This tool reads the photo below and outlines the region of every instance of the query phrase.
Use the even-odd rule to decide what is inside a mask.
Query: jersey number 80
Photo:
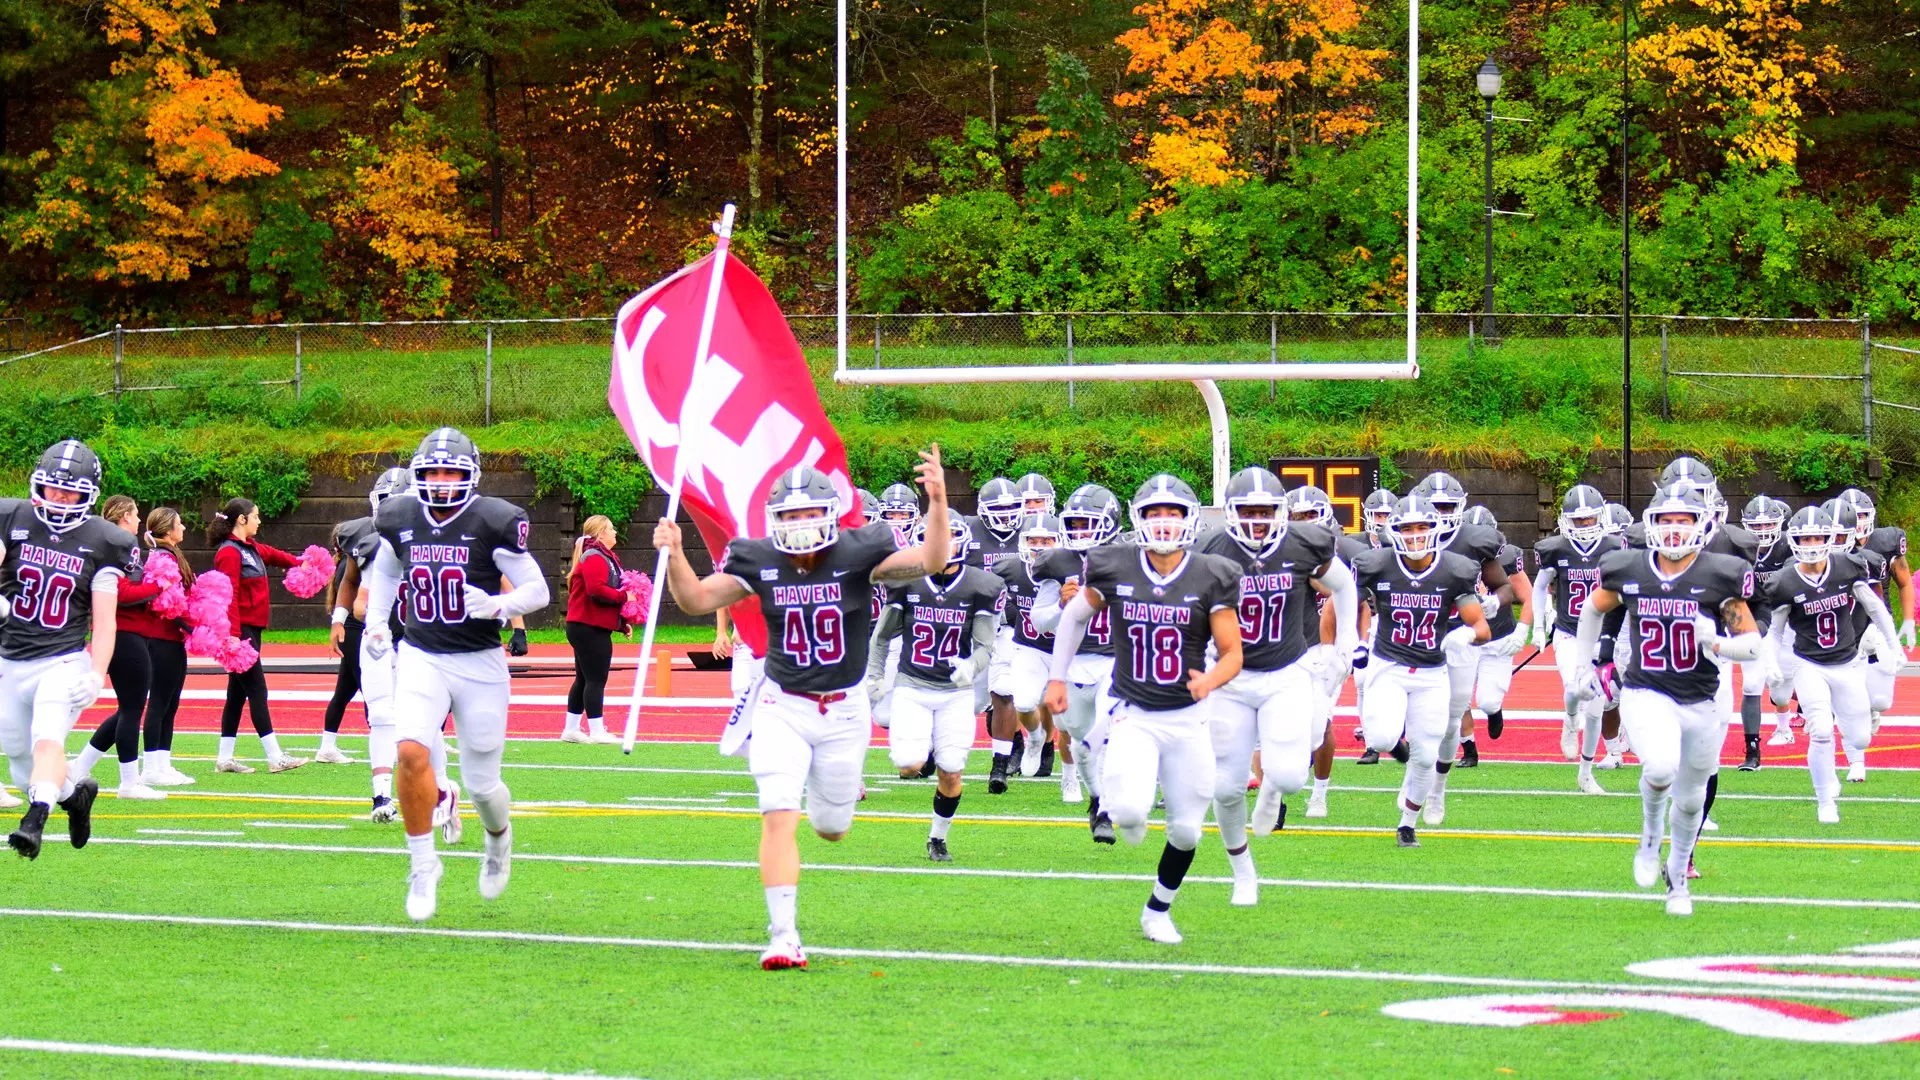
[[[406,583],[407,600],[414,620],[419,623],[439,622],[453,624],[462,622],[466,618],[464,592],[466,581],[464,570],[455,566],[441,567],[437,573],[429,566],[415,566],[410,570]]]

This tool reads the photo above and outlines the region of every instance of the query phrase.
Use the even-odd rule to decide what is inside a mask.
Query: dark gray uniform
[[[1003,536],[992,531],[980,516],[968,516],[965,520],[970,527],[973,543],[966,560],[967,565],[997,572],[1000,565],[1009,561],[1018,562],[1020,558],[1018,530]]]
[[[1736,556],[1700,551],[1677,577],[1666,579],[1654,568],[1655,555],[1642,550],[1612,552],[1601,561],[1601,587],[1620,596],[1627,619],[1622,631],[1623,682],[1627,686],[1654,690],[1683,705],[1714,699],[1720,680],[1719,668],[1698,644],[1693,619],[1700,614],[1710,615],[1725,628],[1718,612],[1727,599],[1751,599],[1757,590],[1752,564]]]
[[[1299,660],[1309,647],[1319,643],[1319,626],[1310,575],[1333,560],[1338,540],[1334,531],[1308,521],[1291,524],[1280,543],[1253,553],[1225,531],[1211,535],[1200,545],[1206,553],[1231,560],[1241,573],[1241,591],[1238,607],[1244,670],[1272,672]]]
[[[1353,565],[1354,575],[1359,591],[1370,598],[1376,614],[1371,647],[1373,655],[1393,665],[1415,668],[1437,668],[1446,663],[1441,644],[1449,616],[1462,598],[1475,596],[1481,568],[1477,562],[1450,550],[1439,552],[1424,573],[1411,574],[1394,550],[1383,548],[1362,554]]]
[[[943,585],[935,576],[885,588],[886,606],[900,610],[902,639],[898,673],[922,685],[952,688],[953,662],[973,655],[973,626],[976,615],[986,615],[997,621],[1006,597],[1006,587],[998,576],[980,568],[967,566]]]
[[[1550,588],[1555,611],[1554,627],[1557,635],[1570,642],[1577,633],[1579,616],[1592,592],[1600,586],[1600,564],[1605,554],[1625,549],[1626,543],[1618,536],[1602,536],[1588,554],[1583,552],[1564,536],[1555,535],[1540,539],[1534,550],[1537,570],[1553,569],[1554,577]]]
[[[1212,640],[1211,614],[1223,608],[1237,609],[1241,576],[1238,565],[1217,556],[1191,550],[1168,582],[1155,583],[1148,570],[1145,550],[1128,545],[1107,545],[1087,551],[1086,585],[1101,594],[1111,614],[1115,647],[1112,695],[1149,712],[1182,709],[1196,704],[1187,687],[1189,670],[1204,670],[1207,644]]]
[[[9,610],[0,630],[0,657],[19,662],[63,656],[85,649],[91,627],[93,585],[102,574],[123,578],[139,573],[140,557],[134,535],[95,515],[62,533],[54,533],[33,511],[30,500],[0,498],[0,536],[6,548],[0,571]]]
[[[1858,561],[1863,569],[1867,583],[1884,599],[1885,595],[1885,584],[1888,574],[1887,561],[1877,551],[1857,549],[1847,554]],[[1857,634],[1863,635],[1870,625],[1871,621],[1864,608],[1856,608],[1853,617]]]
[[[340,589],[350,560],[359,566],[364,583],[366,567],[377,550],[378,539],[372,516],[364,516],[341,522],[335,529],[336,567],[331,584],[334,606],[348,608],[346,624],[351,635],[356,635],[364,629],[364,620],[352,613],[354,597],[342,596]],[[356,554],[365,543],[369,553],[364,561]]]
[[[1054,633],[1038,633],[1032,621],[1032,610],[1040,589],[1040,580],[1033,576],[1024,560],[1001,560],[993,572],[1005,589],[1004,620],[1011,630],[1016,643],[1051,654],[1054,642]]]
[[[1854,615],[1860,608],[1852,592],[1853,584],[1868,580],[1868,567],[1857,554],[1843,553],[1829,556],[1824,577],[1816,584],[1808,582],[1794,565],[1766,576],[1761,594],[1772,608],[1784,614],[1794,635],[1793,651],[1800,657],[1826,666],[1851,662],[1859,650],[1860,628]]]
[[[463,587],[470,584],[490,594],[500,593],[503,575],[492,554],[499,549],[523,554],[528,550],[529,522],[525,510],[496,497],[478,496],[447,521],[436,521],[418,498],[398,497],[387,499],[375,515],[376,534],[391,547],[401,567],[396,609],[404,608],[405,639],[411,646],[433,654],[467,653],[500,648],[505,620],[467,617]]]
[[[1036,562],[1033,575],[1039,581],[1050,581],[1062,586],[1070,582],[1085,584],[1087,569],[1093,552],[1104,548],[1097,548],[1082,552],[1056,547],[1045,553]],[[1110,609],[1104,608],[1093,615],[1075,655],[1114,656],[1113,629]],[[1047,648],[1051,649],[1052,635],[1047,635]]]
[[[905,545],[896,530],[883,522],[841,531],[833,544],[818,553],[818,561],[812,572],[803,572],[768,539],[737,539],[728,546],[723,572],[738,579],[758,597],[768,629],[766,676],[785,692],[827,694],[857,686],[865,676],[872,625],[874,585],[869,576],[883,561]]]

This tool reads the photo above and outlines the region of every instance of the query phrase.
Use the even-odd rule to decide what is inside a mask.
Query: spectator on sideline
[[[260,650],[263,632],[270,622],[269,566],[292,568],[299,560],[293,555],[255,540],[262,520],[255,504],[244,497],[235,497],[217,515],[207,537],[215,547],[213,569],[230,577],[234,586],[229,618],[233,633]],[[241,706],[247,706],[254,727],[261,740],[271,772],[287,771],[305,765],[308,760],[284,754],[273,731],[263,660],[257,659],[247,671],[229,674],[216,767],[217,772],[250,773],[255,770],[234,760]]]
[[[618,743],[620,738],[605,731],[604,698],[612,660],[611,634],[617,629],[631,636],[631,628],[620,612],[629,596],[619,588],[622,568],[612,549],[618,538],[610,518],[596,514],[585,521],[581,535],[576,541],[568,578],[568,601],[565,624],[566,636],[573,653],[575,676],[569,688],[563,742]]]

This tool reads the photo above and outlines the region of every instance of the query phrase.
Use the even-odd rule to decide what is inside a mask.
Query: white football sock
[[[604,716],[588,716],[586,722],[589,734],[594,737],[603,736],[606,732]]]
[[[1078,781],[1078,765],[1073,762],[1063,763],[1062,770],[1062,781],[1063,787],[1071,785]]]
[[[1312,785],[1312,796],[1316,798],[1324,798],[1328,790],[1330,783],[1330,778],[1314,778]]]
[[[485,793],[469,791],[468,795],[488,832],[498,833],[507,828],[510,818],[511,795],[506,785],[500,783]]]
[[[1643,822],[1642,847],[1658,848],[1666,826],[1666,816],[1670,795],[1670,789],[1656,789],[1649,784],[1643,775],[1640,785],[1643,802]]]
[[[795,932],[797,901],[797,885],[768,886],[764,889],[769,918],[769,928],[772,935]]]
[[[30,802],[43,804],[50,807],[63,799],[60,785],[49,782],[42,781],[31,783],[28,788],[28,797]]]
[[[565,716],[565,721],[562,734],[572,734],[581,731],[583,714],[568,712]]]
[[[321,737],[320,750],[323,752],[337,752],[337,733],[323,731]]]
[[[931,817],[931,822],[929,835],[930,839],[946,840],[949,835],[953,820],[951,816],[942,816],[936,811]]]
[[[138,762],[121,762],[119,766],[119,782],[122,787],[141,784],[140,766]]]
[[[1002,756],[1011,754],[1013,745],[1011,740],[993,739],[991,742],[991,753],[997,756]]]
[[[409,833],[406,839],[407,847],[410,854],[412,869],[417,870],[429,868],[439,861],[439,857],[434,847],[435,833],[430,829],[427,833],[416,836]]]
[[[1850,767],[1864,763],[1865,747],[1857,748],[1852,745],[1843,743],[1844,757]]]
[[[1249,849],[1244,848],[1237,853],[1229,852],[1228,856],[1232,875],[1236,878],[1247,878],[1256,877],[1257,873],[1251,853]]]
[[[261,741],[266,758],[270,762],[278,761],[284,756],[276,734],[261,735]]]
[[[1808,765],[1814,793],[1818,802],[1822,804],[1836,802],[1841,782],[1835,770],[1835,740],[1830,735],[1825,739],[1815,738],[1809,740],[1808,755]]]
[[[217,760],[223,762],[229,762],[234,759],[237,737],[222,736],[219,741]]]
[[[372,776],[372,792],[374,796],[379,797],[392,798],[392,773],[377,773]]]
[[[69,772],[83,776],[90,775],[93,769],[104,757],[104,753],[94,748],[90,743],[86,743],[69,767]]]

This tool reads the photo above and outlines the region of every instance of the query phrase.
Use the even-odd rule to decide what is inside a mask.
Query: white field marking
[[[1872,945],[1855,946],[1848,948],[1849,952],[1864,954],[1901,955],[1920,956],[1920,939]]]
[[[168,828],[140,828],[135,831],[140,834],[159,835],[198,836],[202,837],[231,836],[235,837],[244,835],[244,831],[178,829]]]
[[[806,951],[815,956],[1076,970],[1217,975],[1554,990],[1644,991],[1657,984],[1666,993],[1733,994],[1740,989],[1723,986],[1677,986],[1669,983],[1621,982],[1584,982],[1355,969],[1135,961],[931,951],[809,946]],[[702,941],[373,924],[340,924],[305,921],[48,909],[0,908],[0,917],[53,919],[218,928],[259,929],[328,934],[347,934],[581,946],[667,949],[757,955],[764,947],[758,943]],[[1910,1004],[1917,999],[1912,995],[1816,990],[1794,996]],[[1757,987],[1746,990],[1760,995],[1771,991]]]
[[[1260,884],[1276,888],[1367,891],[1635,902],[1665,902],[1662,893],[1418,883],[1262,878]],[[804,863],[805,871],[877,875],[1071,881],[1130,884],[1151,883],[1155,875],[1084,871],[1029,871],[1006,869]],[[202,848],[321,854],[409,855],[403,847],[218,841],[152,840],[95,836],[92,842],[133,846]],[[675,859],[514,852],[515,861],[655,868],[757,870],[759,865],[751,860]],[[1717,904],[1904,911],[1920,911],[1920,901],[1803,897],[1774,897],[1695,895],[1695,902]],[[1232,885],[1232,877],[1190,874],[1184,879],[1187,884]],[[443,857],[480,858],[479,851],[443,850]]]
[[[271,828],[313,830],[346,830],[348,826],[340,824],[302,823],[262,821],[250,821],[245,824],[251,828]]]
[[[628,796],[628,801],[637,801],[642,800],[660,803],[695,804],[723,804],[729,800],[719,797],[680,797],[658,796]],[[583,801],[572,805],[584,807],[590,805]]]
[[[1574,789],[1511,789],[1450,786],[1447,792],[1449,799],[1458,794],[1481,795],[1593,798]],[[1805,803],[1816,802],[1810,791],[1807,795],[1717,793],[1715,801],[1763,801]],[[1868,796],[1843,795],[1840,801],[1848,803],[1920,804],[1920,797]],[[1333,792],[1398,794],[1400,787],[1332,785],[1328,789]],[[1604,792],[1606,797],[1639,799],[1638,790]]]
[[[716,791],[715,795],[731,798],[758,798],[758,792],[746,792]]]
[[[601,1074],[558,1073],[536,1070],[506,1069],[297,1057],[43,1040],[0,1038],[0,1050],[251,1066],[286,1069],[370,1074],[464,1078],[471,1080],[633,1080]]]

